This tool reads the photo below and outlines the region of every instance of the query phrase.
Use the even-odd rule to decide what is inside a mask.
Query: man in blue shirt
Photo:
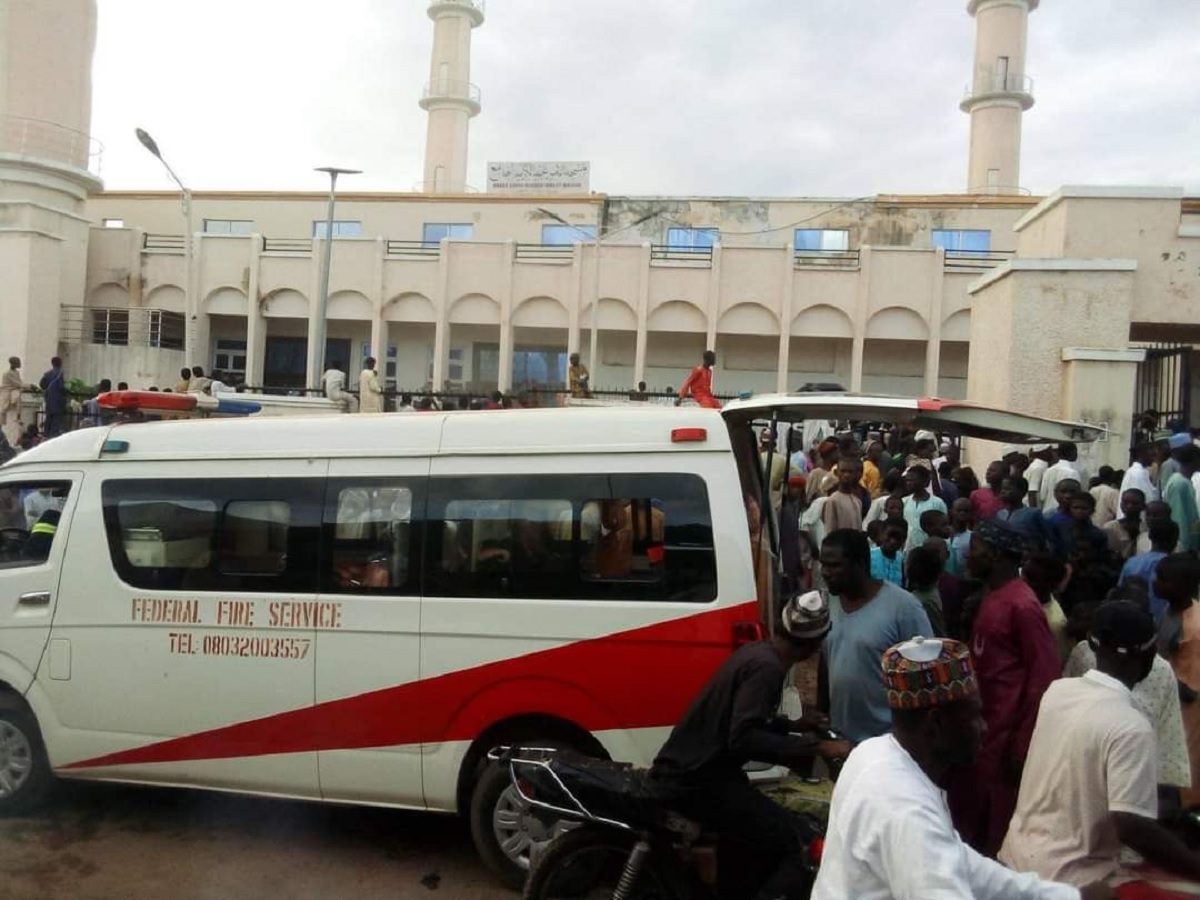
[[[891,729],[891,715],[880,671],[880,656],[891,645],[918,636],[933,637],[933,631],[924,609],[916,598],[896,585],[872,578],[870,574],[870,552],[868,540],[861,530],[839,529],[828,535],[822,544],[820,558],[823,574],[831,596],[829,605],[832,629],[825,641],[823,653],[828,675],[829,711],[832,726],[855,743],[886,733]]]
[[[61,434],[64,428],[67,409],[67,397],[65,377],[62,368],[62,361],[58,356],[51,359],[51,368],[42,376],[39,385],[43,393],[45,416],[43,432],[48,439]]]
[[[1173,552],[1179,540],[1179,530],[1174,521],[1168,519],[1151,521],[1148,530],[1152,550],[1134,556],[1125,562],[1120,574],[1119,583],[1124,586],[1130,578],[1139,578],[1145,581],[1149,589],[1150,611],[1157,623],[1161,622],[1169,604],[1155,593],[1155,570],[1159,562]]]

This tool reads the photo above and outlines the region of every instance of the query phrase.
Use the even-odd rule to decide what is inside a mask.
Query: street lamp
[[[143,128],[135,128],[135,134],[138,140],[164,167],[170,177],[180,189],[182,213],[184,220],[184,312],[185,318],[184,351],[185,362],[194,365],[197,350],[195,333],[197,314],[193,308],[192,275],[192,240],[191,193],[164,158],[155,140]]]
[[[315,338],[317,363],[310,375],[309,381],[312,388],[320,388],[325,355],[326,325],[334,224],[336,183],[339,175],[361,174],[360,170],[332,167],[319,167],[313,170],[326,173],[330,176],[330,186],[327,210],[325,239],[318,304],[316,333]],[[374,352],[379,353],[379,348],[373,348]]]
[[[598,224],[594,236],[589,234],[552,211],[541,207],[535,208],[537,212],[569,228],[595,247],[595,258],[592,301],[590,317],[590,334],[588,364],[597,369],[598,339],[598,316],[600,297],[600,248],[603,241],[639,226],[650,220],[663,215],[663,211],[655,211],[641,217],[623,228],[601,235]]]

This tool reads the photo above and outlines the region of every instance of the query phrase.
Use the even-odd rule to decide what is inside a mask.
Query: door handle
[[[48,591],[38,591],[21,594],[19,598],[19,605],[28,606],[46,606],[50,604],[52,594]]]

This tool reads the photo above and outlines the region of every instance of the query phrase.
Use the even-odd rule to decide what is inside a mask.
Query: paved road
[[[6,900],[237,900],[318,900],[353,897],[359,900],[447,897],[456,900],[512,900],[516,895],[497,886],[475,857],[466,826],[458,819],[405,812],[236,797],[203,792],[62,783],[47,807],[29,818],[0,819],[0,896]]]

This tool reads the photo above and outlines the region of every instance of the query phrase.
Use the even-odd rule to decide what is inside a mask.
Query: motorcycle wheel
[[[524,900],[595,900],[612,897],[636,841],[634,836],[611,830],[586,825],[557,836],[537,861],[526,883],[523,895]],[[645,863],[630,895],[631,900],[691,900],[697,898],[696,886],[688,883],[687,874],[672,866],[658,853],[652,853]]]

